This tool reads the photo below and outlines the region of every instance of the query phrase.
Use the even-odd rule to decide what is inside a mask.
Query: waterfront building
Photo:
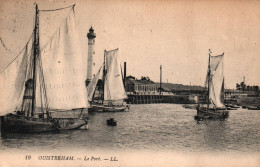
[[[143,78],[139,80],[132,76],[128,76],[127,78],[126,76],[126,88],[125,88],[127,92],[140,93],[153,93],[158,92],[159,86],[159,84],[154,82],[150,80],[145,77],[143,77]]]

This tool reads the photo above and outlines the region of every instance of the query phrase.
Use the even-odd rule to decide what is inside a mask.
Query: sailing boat
[[[110,112],[123,111],[130,107],[127,106],[124,101],[127,97],[125,89],[123,84],[122,73],[120,69],[120,65],[117,58],[118,58],[118,49],[108,51],[104,50],[104,60],[103,67],[100,68],[98,72],[94,78],[90,83],[87,88],[88,90],[88,96],[90,103],[91,101],[91,106],[90,111],[97,111]],[[96,89],[98,82],[99,79],[103,80],[98,89]],[[97,90],[98,92],[99,97],[96,101],[95,97],[95,94]]]
[[[39,10],[36,3],[36,9],[35,26],[31,37],[27,43],[23,54],[18,55],[12,63],[1,72],[0,88],[1,94],[0,116],[4,116],[2,127],[4,132],[9,132],[13,131],[20,132],[27,132],[31,133],[36,132],[67,130],[82,128],[87,126],[87,119],[85,118],[86,110],[89,105],[87,102],[87,92],[82,91],[85,87],[82,75],[82,69],[83,65],[81,59],[82,54],[79,52],[77,35],[75,35],[74,5],[64,8],[53,10]],[[39,13],[42,12],[65,10],[66,8],[68,11],[67,15],[58,28],[54,32],[52,38],[45,43],[40,41],[40,35],[44,29],[40,29],[39,24]],[[28,49],[29,44],[32,44],[32,48]],[[63,113],[63,117],[58,116]],[[45,39],[42,35],[41,39]],[[73,116],[69,116],[70,112]],[[44,46],[40,45],[41,42]]]
[[[209,119],[223,119],[228,117],[229,113],[226,109],[225,105],[223,104],[224,102],[224,82],[223,65],[223,61],[224,53],[220,55],[216,56],[211,56],[211,52],[209,49],[209,60],[207,76],[205,84],[208,89],[208,98],[207,107],[201,107],[198,103],[197,110],[197,114],[195,117],[196,120]]]

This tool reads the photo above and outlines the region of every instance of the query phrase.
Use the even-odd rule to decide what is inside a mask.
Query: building
[[[139,80],[132,76],[128,76],[127,78],[126,76],[126,88],[125,86],[126,92],[137,93],[153,93],[158,92],[159,86],[159,84],[152,81],[147,77],[143,77]]]

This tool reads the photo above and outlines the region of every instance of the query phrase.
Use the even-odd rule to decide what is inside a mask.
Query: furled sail
[[[207,76],[206,82],[205,84],[209,82],[209,98],[212,104],[218,108],[224,107],[223,101],[224,89],[224,81],[223,66],[223,62],[224,52],[222,55],[214,56],[210,56],[210,75]]]
[[[112,101],[121,100],[127,98],[123,83],[122,76],[120,68],[120,65],[118,61],[118,49],[114,49],[116,50],[106,51],[105,52],[106,62],[107,72],[105,77],[104,92],[104,100],[107,101]]]
[[[92,79],[87,88],[88,96],[88,100],[91,101],[93,100],[93,96],[95,91],[98,80],[102,78],[103,73],[101,69],[102,69],[101,67],[96,75],[95,75],[94,79]]]
[[[62,109],[85,108],[89,107],[87,95],[87,91],[85,87],[85,79],[82,77],[86,76],[85,74],[85,68],[83,64],[81,51],[75,24],[74,12],[70,12],[68,16],[64,19],[60,26],[55,32],[51,39],[47,44],[42,47],[41,55],[43,72],[47,95],[49,109]],[[47,33],[42,29],[40,28],[40,33]],[[37,100],[37,106],[39,106],[39,100]]]
[[[13,112],[17,110],[21,107],[25,85],[26,80],[27,76],[27,67],[29,62],[29,58],[27,49],[27,45],[24,51],[22,52],[25,52],[18,57],[2,72],[1,71],[0,82],[0,111],[0,116]]]

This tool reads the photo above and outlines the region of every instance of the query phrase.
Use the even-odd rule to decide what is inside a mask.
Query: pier
[[[170,92],[162,92],[161,95],[158,93],[133,93],[128,92],[128,96],[127,103],[132,104],[143,104],[160,103],[166,103],[183,104],[193,104],[197,103],[195,101],[190,99],[189,95],[182,95],[174,94]]]
[[[157,103],[162,103],[162,95],[152,94],[147,94],[141,93],[139,94],[128,94],[128,98],[127,102],[133,104],[142,104]]]

